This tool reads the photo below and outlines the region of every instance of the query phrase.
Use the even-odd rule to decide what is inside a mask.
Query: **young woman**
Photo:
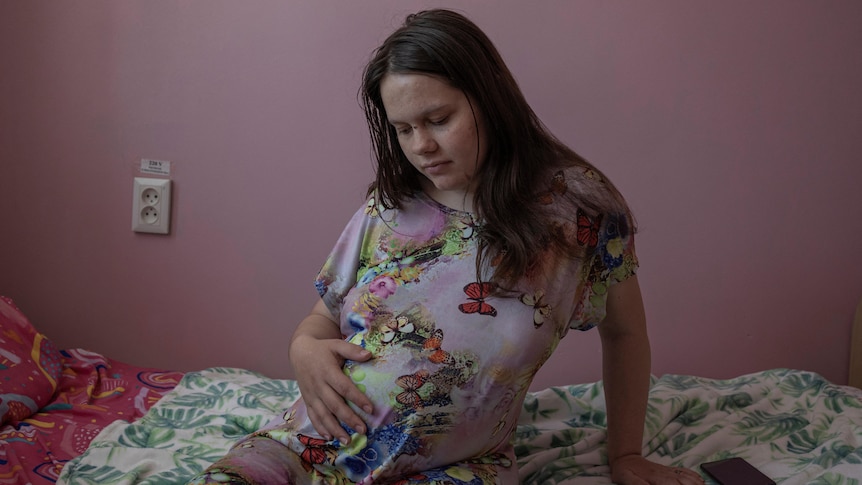
[[[346,483],[515,484],[519,480],[511,438],[529,382],[570,328],[585,330],[599,324],[608,415],[608,457],[614,482],[623,484],[703,483],[695,472],[653,464],[640,456],[649,379],[650,355],[641,296],[635,274],[634,222],[623,198],[602,173],[551,135],[532,111],[490,40],[467,18],[445,9],[416,12],[377,49],[365,70],[361,94],[377,162],[376,178],[369,188],[367,203],[351,218],[316,280],[321,298],[296,330],[289,351],[303,398],[276,421],[244,439],[193,483]]]

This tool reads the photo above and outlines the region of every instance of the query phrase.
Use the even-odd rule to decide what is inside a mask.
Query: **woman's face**
[[[431,75],[389,73],[383,77],[380,87],[381,95],[388,121],[396,130],[400,146],[406,157],[421,175],[423,190],[438,202],[457,209],[472,210],[472,195],[477,182],[473,177],[488,153],[487,140],[481,116],[473,111],[465,93],[440,79]]]

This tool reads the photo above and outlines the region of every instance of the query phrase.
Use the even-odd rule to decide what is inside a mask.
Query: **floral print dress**
[[[397,210],[381,209],[373,197],[350,220],[316,279],[317,290],[339,323],[345,339],[370,351],[375,358],[367,362],[347,362],[343,370],[374,403],[373,415],[354,408],[369,426],[364,435],[346,427],[352,437],[349,445],[321,438],[311,426],[301,399],[279,419],[238,443],[230,454],[193,483],[267,483],[261,476],[267,467],[286,467],[293,483],[353,484],[381,483],[468,484],[518,483],[511,438],[529,383],[569,328],[588,329],[603,321],[608,286],[634,274],[637,263],[626,217],[603,214],[591,216],[582,211],[557,207],[560,195],[591,177],[591,173],[572,168],[555,174],[539,201],[556,215],[554,233],[562,237],[573,237],[590,251],[585,259],[539,258],[543,262],[508,295],[493,296],[491,283],[476,280],[477,233],[481,226],[472,214],[447,208],[420,192]],[[269,453],[283,454],[277,459],[263,459]],[[257,448],[255,453],[242,454],[242,449]]]

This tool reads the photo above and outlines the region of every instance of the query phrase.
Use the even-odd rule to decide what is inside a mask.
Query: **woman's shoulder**
[[[539,179],[535,198],[540,205],[558,205],[566,201],[574,201],[581,204],[603,206],[609,195],[613,190],[605,181],[605,176],[593,166],[576,164],[571,164],[552,167],[546,170]],[[591,200],[595,200],[595,204],[591,204]]]
[[[575,165],[557,167],[549,171],[544,180],[545,186],[537,195],[537,202],[544,209],[551,232],[556,232],[555,236],[559,236],[559,228],[572,226],[579,235],[579,240],[583,238],[589,228],[593,240],[600,225],[609,221],[625,221],[627,229],[634,229],[634,218],[624,198],[600,170],[589,164]],[[577,241],[583,246],[584,240]]]

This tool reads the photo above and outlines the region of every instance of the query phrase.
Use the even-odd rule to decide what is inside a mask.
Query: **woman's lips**
[[[439,174],[443,172],[447,169],[449,162],[445,161],[441,161],[439,162],[434,162],[423,166],[423,171],[430,175],[435,175]]]

